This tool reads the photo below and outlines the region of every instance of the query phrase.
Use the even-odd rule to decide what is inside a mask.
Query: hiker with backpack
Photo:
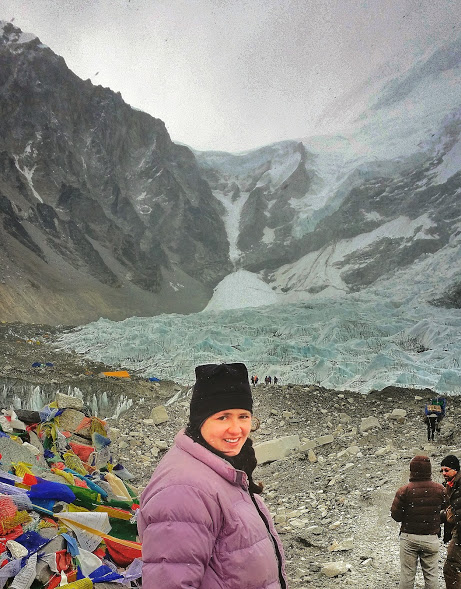
[[[434,441],[435,432],[440,433],[440,423],[445,414],[446,404],[446,399],[443,397],[437,397],[436,399],[432,399],[425,407],[424,421],[427,427],[427,437],[428,441]]]

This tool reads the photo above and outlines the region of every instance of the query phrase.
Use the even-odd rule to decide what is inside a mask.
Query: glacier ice
[[[102,319],[69,332],[60,337],[60,347],[74,350],[92,359],[128,369],[147,378],[153,376],[190,385],[194,380],[194,366],[205,363],[245,362],[251,374],[278,376],[281,383],[317,383],[328,388],[355,390],[364,393],[390,385],[429,388],[441,393],[461,393],[461,310],[437,308],[421,301],[416,304],[413,299],[396,301],[385,296],[385,288],[381,293],[350,294],[346,297],[318,299],[301,303],[268,305],[259,307],[208,311],[187,315],[170,314],[147,318],[131,318],[118,322]]]

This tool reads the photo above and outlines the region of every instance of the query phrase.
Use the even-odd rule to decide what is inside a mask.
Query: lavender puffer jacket
[[[271,537],[248,492],[246,475],[181,432],[175,437],[175,444],[158,465],[148,485],[142,494],[138,522],[143,554],[143,589],[278,589],[287,587],[283,561],[283,550],[268,510],[257,495],[255,499],[270,528]],[[283,580],[281,584],[275,545],[281,556]]]

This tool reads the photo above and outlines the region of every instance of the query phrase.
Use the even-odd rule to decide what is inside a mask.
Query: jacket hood
[[[431,463],[429,457],[425,456],[418,455],[413,458],[410,463],[410,482],[416,481],[431,480]]]

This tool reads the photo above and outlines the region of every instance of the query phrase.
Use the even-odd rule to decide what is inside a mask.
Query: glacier
[[[461,284],[461,220],[457,203],[461,189],[455,177],[460,171],[461,36],[414,60],[410,59],[396,71],[391,65],[329,107],[315,136],[286,141],[237,154],[193,151],[201,172],[209,183],[226,230],[233,271],[218,284],[206,308],[201,313],[134,317],[118,322],[103,319],[64,333],[57,345],[145,377],[154,376],[187,385],[194,383],[194,366],[212,362],[245,362],[251,374],[277,376],[281,383],[318,384],[327,388],[367,392],[393,385],[432,390],[445,394],[461,394],[461,309],[437,306],[447,302],[446,289]],[[333,239],[306,248],[296,242],[315,230],[319,222],[341,208],[347,198],[356,198],[358,211],[349,232],[336,231],[340,227],[331,224]],[[354,189],[362,187],[367,179],[390,189],[381,193],[397,200],[392,206],[353,196]],[[284,248],[299,247],[298,256],[285,256]],[[404,252],[416,244],[415,255],[408,258]],[[370,263],[378,253],[376,269]],[[407,198],[408,208],[398,206]],[[390,241],[393,247],[379,249]],[[361,279],[369,271],[371,280]],[[345,216],[354,209],[345,207]]]
[[[165,314],[147,318],[133,317],[117,322],[103,318],[63,333],[56,344],[61,348],[75,351],[90,359],[128,370],[139,376],[172,380],[186,386],[194,383],[194,367],[203,363],[244,362],[251,374],[277,376],[281,384],[317,384],[326,388],[358,391],[364,394],[393,385],[421,389],[429,388],[442,394],[461,394],[461,309],[440,307],[434,304],[446,286],[458,276],[461,268],[461,227],[447,245],[431,255],[424,254],[413,264],[383,277],[370,287],[354,293],[337,292],[303,292],[305,300],[291,301],[290,293],[276,292],[256,274],[241,269],[227,276],[218,284],[206,309],[201,312],[187,315]],[[319,282],[332,280],[331,268],[318,266]]]
[[[436,267],[448,276],[460,267],[460,247],[455,243],[432,256],[425,256],[409,270],[397,272],[392,279],[381,280],[378,285],[360,292],[335,297],[315,296],[303,302],[290,303],[279,296],[277,304],[271,304],[273,294],[262,288],[255,294],[258,280],[238,272],[225,278],[217,288],[208,310],[188,315],[169,314],[146,318],[133,317],[117,323],[103,318],[65,333],[59,338],[58,347],[73,350],[89,358],[128,370],[137,375],[171,380],[186,385],[194,383],[194,366],[205,363],[244,362],[251,374],[277,376],[281,384],[318,384],[326,388],[358,391],[364,394],[393,385],[421,389],[429,388],[439,393],[461,394],[461,310],[438,307],[429,303],[442,287]],[[252,297],[261,306],[249,307],[246,302]],[[239,300],[243,307],[225,308],[238,305]]]

